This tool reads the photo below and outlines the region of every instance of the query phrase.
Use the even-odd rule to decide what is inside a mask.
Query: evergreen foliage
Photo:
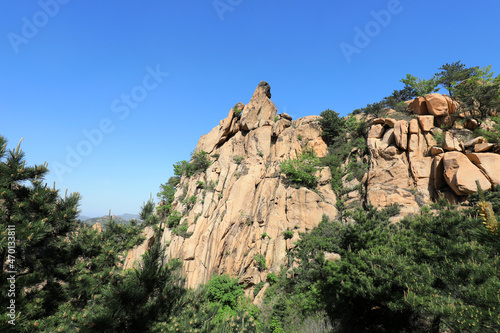
[[[478,67],[467,68],[466,65],[461,63],[461,61],[457,61],[452,63],[451,64],[447,63],[440,67],[441,72],[436,73],[435,75],[438,79],[439,84],[441,84],[447,89],[450,96],[453,96],[453,89],[456,85],[472,76],[477,69],[478,71]]]
[[[399,80],[404,83],[407,88],[412,90],[416,92],[417,96],[424,96],[428,94],[436,92],[440,89],[437,88],[440,82],[439,79],[435,76],[432,78],[427,80],[416,77],[410,74],[406,74],[406,78]]]
[[[311,149],[306,149],[295,159],[287,160],[281,163],[281,172],[285,174],[287,178],[292,185],[300,187],[303,186],[312,189],[316,188],[318,180],[315,175],[316,171],[316,167],[319,163],[319,160],[316,156],[315,152]]]
[[[496,111],[500,110],[500,75],[495,77],[491,71],[491,65],[484,68],[475,68],[468,78],[452,88],[454,95],[460,102],[461,108],[465,111],[469,111],[473,114],[477,111],[479,114],[481,119],[485,119]]]
[[[204,172],[211,164],[208,153],[204,151],[194,151],[191,156],[191,163],[184,160],[177,162],[173,165],[174,169],[174,174],[179,177],[185,174],[188,178],[198,173]]]

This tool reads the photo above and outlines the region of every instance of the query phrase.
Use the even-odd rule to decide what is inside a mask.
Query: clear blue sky
[[[468,66],[493,66],[494,71],[500,71],[500,26],[498,22],[500,4],[497,0],[469,1],[392,0],[388,1],[275,1],[253,0],[185,1],[178,0],[116,1],[41,0],[37,1],[0,1],[0,134],[7,138],[11,149],[24,136],[22,147],[30,164],[48,162],[51,172],[46,179],[50,184],[55,181],[58,189],[81,193],[83,215],[104,216],[110,208],[114,214],[137,213],[140,207],[172,174],[172,163],[189,157],[200,136],[210,131],[237,101],[247,103],[260,80],[267,80],[272,88],[272,99],[280,112],[286,112],[295,118],[317,114],[329,107],[344,116],[355,109],[377,101],[403,85],[398,81],[408,73],[429,79],[443,63],[460,60]],[[85,157],[67,160],[70,152],[79,150]],[[347,57],[340,47],[351,45]],[[85,136],[84,131],[92,134],[93,143]],[[360,31],[370,40],[358,36]]]

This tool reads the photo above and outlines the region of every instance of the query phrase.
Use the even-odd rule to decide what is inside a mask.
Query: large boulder
[[[449,186],[450,186],[457,195],[469,195],[477,191],[476,179],[478,180],[482,189],[487,190],[491,188],[491,183],[475,165],[471,162],[467,156],[459,152],[448,152],[444,154],[442,161],[444,169],[444,177]]]
[[[460,143],[456,137],[449,131],[446,131],[444,135],[443,146],[443,148],[447,151],[461,151]]]
[[[404,120],[399,120],[401,121],[397,121],[394,125],[394,138],[397,146],[402,149],[406,150],[408,146],[408,122]]]
[[[448,103],[447,101],[443,95],[436,93],[432,93],[434,94],[429,94],[425,96],[425,99],[427,107],[429,114],[440,117],[441,116],[449,116]]]
[[[430,115],[425,115],[427,116],[417,116],[421,129],[425,132],[429,132],[434,126],[434,116]]]
[[[500,185],[500,155],[493,153],[471,153],[466,155],[472,163],[482,170],[486,174],[490,181],[494,186]]]
[[[384,130],[384,125],[380,124],[375,124],[373,125],[372,125],[368,134],[368,138],[380,138],[383,136]]]
[[[429,114],[425,99],[424,97],[417,97],[409,104],[409,108],[414,111],[412,112],[415,114],[421,115],[425,115]]]

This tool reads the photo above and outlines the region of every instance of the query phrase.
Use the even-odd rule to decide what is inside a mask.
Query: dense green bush
[[[318,180],[315,174],[317,170],[316,167],[319,163],[319,160],[313,150],[305,150],[295,159],[287,160],[281,163],[281,172],[285,174],[289,182],[293,185],[298,187],[303,186],[312,189],[316,188]]]
[[[462,211],[445,209],[436,215],[423,211],[422,215],[407,219],[396,225],[388,224],[388,212],[371,210],[367,212],[360,210],[351,216],[357,223],[347,224],[325,220],[309,234],[303,236],[294,250],[301,263],[297,273],[300,278],[295,289],[311,300],[322,299],[318,305],[318,310],[324,306],[332,321],[338,321],[344,331],[400,332],[416,330],[451,331],[488,332],[500,329],[497,292],[500,287],[500,259],[493,241],[476,236],[486,230],[481,222]],[[340,253],[341,260],[331,262],[323,260],[322,251]],[[317,287],[318,294],[310,292]]]
[[[294,232],[293,230],[286,230],[288,231],[284,231],[283,234],[285,240],[293,238]]]
[[[322,137],[327,145],[331,145],[337,137],[344,133],[345,125],[345,120],[339,116],[339,114],[332,110],[328,109],[320,113],[321,118],[319,120],[322,130]]]
[[[182,217],[182,215],[181,213],[177,211],[173,211],[167,218],[166,221],[167,221],[167,225],[169,228],[173,228],[178,226]]]
[[[204,172],[211,164],[208,153],[204,151],[197,151],[192,154],[190,163],[184,160],[177,162],[173,165],[174,169],[174,174],[179,177],[185,174],[188,178],[198,173]]]
[[[263,270],[267,269],[266,260],[265,256],[261,254],[258,254],[254,256],[254,260],[255,260],[258,266],[259,270]]]

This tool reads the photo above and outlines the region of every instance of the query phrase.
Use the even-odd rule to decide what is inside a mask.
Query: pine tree
[[[461,63],[461,61],[457,61],[450,64],[447,63],[439,68],[442,71],[435,74],[438,79],[439,84],[442,84],[448,91],[451,97],[453,95],[453,89],[456,85],[472,76],[474,72],[479,68],[477,67],[467,68],[466,65]]]
[[[102,293],[102,299],[92,310],[93,314],[86,321],[85,326],[97,332],[147,332],[158,318],[160,316],[168,316],[174,304],[183,295],[182,280],[177,272],[181,264],[178,260],[166,261],[165,256],[165,249],[160,240],[164,230],[164,221],[160,220],[154,212],[154,204],[152,198],[144,204],[140,215],[146,225],[154,226],[155,234],[154,242],[151,247],[143,256],[141,267],[128,271],[121,275],[113,277]]]
[[[55,311],[62,294],[62,281],[65,277],[63,268],[68,261],[64,248],[64,238],[77,227],[76,219],[80,197],[78,193],[66,195],[62,199],[55,188],[50,188],[43,183],[44,177],[48,171],[47,164],[31,166],[26,165],[25,156],[19,145],[15,149],[7,150],[7,140],[0,136],[0,222],[2,230],[2,236],[0,246],[0,259],[2,263],[2,269],[0,277],[3,284],[12,270],[15,272],[15,294],[17,311],[19,322],[48,315]],[[15,240],[6,237],[8,228],[16,233],[11,235]],[[6,298],[6,288],[2,288],[2,295],[5,302]],[[7,321],[2,320],[2,325]]]

